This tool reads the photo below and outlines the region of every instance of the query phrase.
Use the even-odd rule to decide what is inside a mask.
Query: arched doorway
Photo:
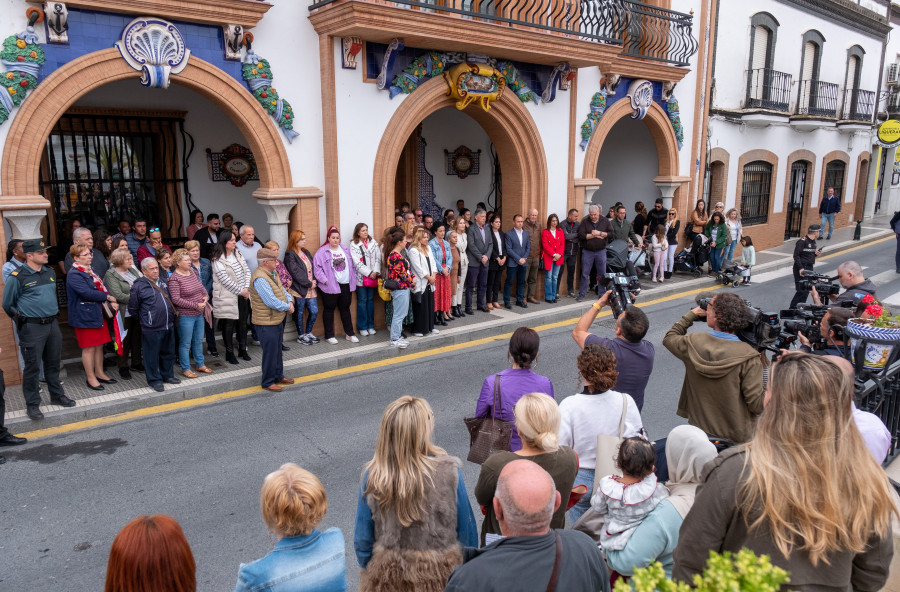
[[[602,205],[604,214],[613,204],[620,202],[627,208],[629,220],[635,216],[635,203],[642,202],[648,210],[653,207],[653,202],[660,194],[653,180],[658,176],[658,160],[653,139],[647,126],[641,121],[626,117],[618,120],[610,129],[605,144],[596,162],[595,176],[604,182],[593,195],[592,202]]]
[[[504,227],[510,227],[512,216],[533,207],[543,211],[546,204],[548,185],[547,163],[542,142],[536,125],[524,104],[512,92],[506,92],[487,112],[473,105],[466,109],[465,114],[475,120],[488,136],[495,147],[503,174],[503,209]],[[435,78],[426,82],[407,98],[389,121],[379,146],[375,161],[373,187],[373,221],[377,237],[388,226],[393,224],[393,214],[396,197],[396,172],[405,145],[418,126],[431,114],[448,107],[455,108],[455,101],[446,96],[446,83],[441,79]],[[446,207],[455,207],[455,202]]]

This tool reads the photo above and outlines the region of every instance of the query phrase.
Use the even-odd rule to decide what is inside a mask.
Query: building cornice
[[[66,0],[65,4],[69,8],[74,8],[139,16],[150,15],[178,21],[216,25],[229,24],[239,24],[247,28],[255,27],[272,5],[266,2],[255,0],[217,0],[213,2],[206,0]],[[34,4],[43,4],[45,0],[27,0]]]
[[[886,17],[856,4],[848,0],[776,0],[781,3],[792,6],[802,11],[831,20],[875,39],[882,40],[892,30]]]

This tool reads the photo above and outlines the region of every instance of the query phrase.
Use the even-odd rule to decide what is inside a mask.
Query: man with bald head
[[[526,287],[525,294],[527,301],[537,305],[539,301],[536,297],[537,291],[537,279],[539,274],[543,276],[543,260],[541,256],[541,247],[542,227],[538,220],[539,213],[537,209],[530,209],[523,226],[531,239],[530,244],[530,251],[525,263],[526,273]]]
[[[578,531],[550,529],[551,517],[562,501],[550,475],[536,463],[523,459],[510,462],[501,471],[493,501],[494,509],[504,538],[479,549],[464,547],[464,563],[453,572],[446,587],[445,592],[495,591],[542,592],[552,589],[570,592],[609,592],[609,573],[599,550],[588,536]]]
[[[876,296],[876,287],[872,281],[864,277],[862,268],[859,263],[851,260],[840,264],[837,270],[839,282],[846,290],[839,295],[828,295],[829,300],[835,304],[852,303],[853,307],[859,306],[861,300],[868,295]],[[810,292],[815,304],[822,305],[820,297],[814,287]]]

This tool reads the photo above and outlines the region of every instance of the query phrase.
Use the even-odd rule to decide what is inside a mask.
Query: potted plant
[[[615,583],[614,592],[692,592],[721,592],[725,590],[735,592],[777,592],[781,585],[789,581],[789,573],[771,563],[770,559],[767,555],[757,556],[751,551],[745,548],[736,554],[726,551],[720,554],[712,551],[702,575],[695,575],[692,585],[667,579],[661,564],[656,562],[645,568],[636,569],[628,584],[620,579]]]
[[[866,295],[860,302],[865,308],[861,317],[848,320],[847,331],[850,337],[851,353],[854,360],[856,347],[865,347],[863,365],[866,370],[877,372],[885,369],[892,360],[891,354],[900,342],[900,316],[892,316],[890,311],[870,295]]]

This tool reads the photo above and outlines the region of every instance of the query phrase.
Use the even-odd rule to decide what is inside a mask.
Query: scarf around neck
[[[666,454],[670,479],[666,484],[670,492],[669,501],[680,515],[685,518],[693,505],[697,488],[700,484],[704,466],[717,456],[717,450],[704,432],[695,426],[687,425],[682,425],[673,429],[669,434],[666,443]]]
[[[86,268],[79,264],[73,264],[73,268],[78,270],[91,276],[95,287],[100,291],[104,293],[109,294],[109,293],[102,280],[90,267]]]

